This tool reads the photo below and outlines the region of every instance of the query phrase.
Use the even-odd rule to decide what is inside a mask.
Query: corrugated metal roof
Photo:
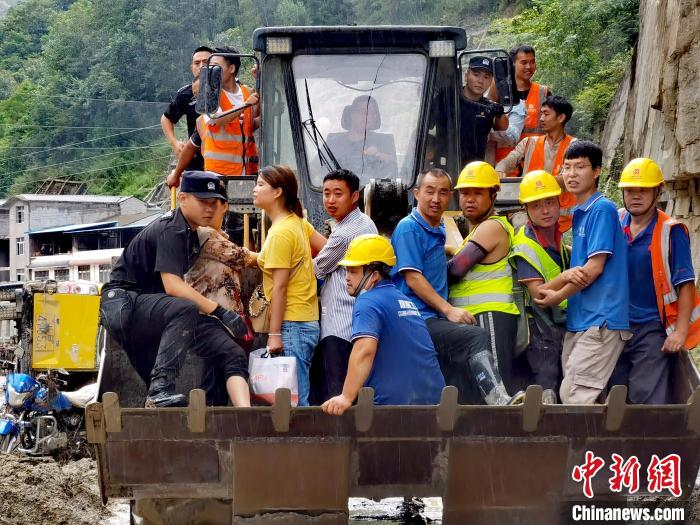
[[[57,195],[35,194],[19,194],[9,199],[15,198],[26,201],[33,202],[69,202],[92,203],[118,203],[133,197],[127,196],[116,196],[94,195]]]
[[[118,223],[115,219],[114,221],[110,221],[95,223],[89,223],[74,225],[67,225],[35,230],[31,230],[26,233],[31,235],[34,234],[57,233],[62,232],[66,233],[71,232],[86,230],[98,229],[102,227],[107,227],[114,226]]]

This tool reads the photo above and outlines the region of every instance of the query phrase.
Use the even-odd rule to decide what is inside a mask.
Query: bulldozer
[[[349,498],[442,497],[444,524],[532,524],[567,523],[573,503],[587,501],[581,476],[591,454],[611,465],[613,454],[638,460],[645,470],[655,459],[679,456],[679,500],[690,497],[700,466],[700,373],[686,352],[679,355],[672,382],[674,404],[663,406],[627,405],[625,387],[612,387],[604,404],[589,406],[543,405],[541,386],[529,385],[522,406],[478,406],[458,404],[455,387],[445,388],[438,406],[374,406],[372,389],[362,389],[356,405],[341,417],[329,417],[318,407],[292,407],[288,390],[278,389],[272,407],[206,407],[204,393],[197,388],[198,360],[190,355],[178,381],[178,390],[189,393],[188,408],[144,409],[145,386],[131,367],[123,350],[107,338],[101,357],[98,398],[86,408],[87,439],[96,447],[101,498],[131,500],[133,522],[265,524],[347,524]],[[459,105],[463,63],[469,55],[465,30],[454,27],[409,26],[271,27],[257,29],[252,37],[255,54],[245,56],[259,63],[257,80],[261,97],[260,153],[262,165],[287,164],[297,172],[301,198],[310,221],[320,228],[324,221],[321,188],[324,173],[344,166],[358,173],[364,188],[364,211],[372,216],[381,232],[388,233],[412,203],[409,193],[421,168],[439,166],[455,177],[459,171]],[[625,504],[631,495],[610,485],[607,468],[590,481],[596,504]],[[496,58],[496,84],[504,106],[512,105],[512,77],[506,53],[495,50],[478,50]],[[208,68],[199,82],[203,112],[213,111],[218,101],[217,75]],[[654,487],[643,484],[633,496],[655,495]],[[459,242],[459,229],[450,228],[451,243]],[[519,179],[504,183],[511,195]],[[505,198],[503,208],[517,208],[517,203]],[[363,143],[354,145],[358,125]]]

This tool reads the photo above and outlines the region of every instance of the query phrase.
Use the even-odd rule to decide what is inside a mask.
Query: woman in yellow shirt
[[[270,219],[272,224],[258,257],[258,265],[263,273],[263,289],[271,308],[270,331],[267,344],[269,352],[296,357],[299,393],[298,406],[308,406],[309,386],[309,369],[314,350],[320,334],[317,288],[312,262],[312,251],[317,252],[325,245],[326,239],[321,235],[303,218],[302,207],[297,195],[298,187],[294,172],[287,166],[275,165],[262,168],[254,192],[254,205],[264,210]]]

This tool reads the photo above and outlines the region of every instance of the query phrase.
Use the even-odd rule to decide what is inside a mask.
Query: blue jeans
[[[281,329],[281,337],[283,345],[283,356],[296,357],[297,363],[298,391],[299,395],[298,406],[309,406],[309,395],[310,389],[309,370],[314,350],[318,342],[320,334],[320,326],[318,321],[305,322],[297,321],[283,321]]]

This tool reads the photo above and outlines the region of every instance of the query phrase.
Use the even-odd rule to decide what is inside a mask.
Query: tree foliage
[[[87,180],[90,191],[111,193],[126,192],[145,193],[163,174],[172,157],[160,131],[159,119],[174,91],[191,80],[188,66],[192,50],[202,44],[231,45],[250,52],[255,27],[282,25],[403,24],[458,25],[480,36],[472,42],[508,46],[520,41],[532,43],[538,51],[539,78],[552,85],[555,92],[571,98],[577,109],[575,124],[582,135],[596,133],[627,63],[636,33],[637,0],[500,0],[491,3],[478,0],[24,0],[10,8],[0,22],[0,195],[34,190],[38,181],[54,177]]]

